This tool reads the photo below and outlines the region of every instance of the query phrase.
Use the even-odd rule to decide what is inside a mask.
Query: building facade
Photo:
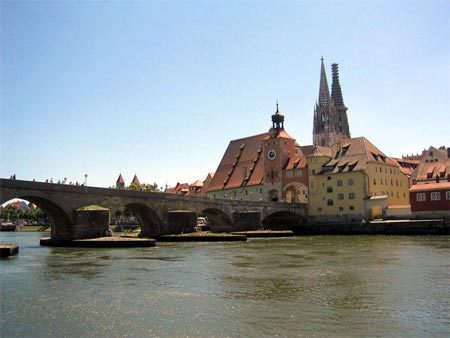
[[[440,147],[442,148],[429,147],[429,149],[423,152],[421,159],[419,164],[411,176],[411,187],[409,191],[411,204],[411,211],[415,217],[431,217],[429,218],[439,217],[450,218],[450,148]]]
[[[298,203],[306,203],[307,198],[308,180],[306,165],[306,158],[303,154],[302,148],[296,142],[284,129],[284,115],[279,112],[278,103],[276,111],[272,116],[272,126],[268,132],[244,138],[231,141],[207,189],[207,196],[211,198],[219,198],[260,201],[278,201]]]
[[[308,157],[309,179],[309,215],[313,221],[322,222],[345,221],[355,221],[359,219],[373,219],[383,217],[389,207],[409,204],[408,179],[401,171],[399,166],[364,137],[348,139],[331,147],[315,147],[313,153]]]

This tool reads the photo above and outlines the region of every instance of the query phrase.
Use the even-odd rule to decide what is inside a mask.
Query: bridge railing
[[[281,208],[301,208],[306,206],[306,204],[300,203],[273,202],[261,201],[253,201],[233,199],[214,198],[205,196],[193,196],[189,195],[150,191],[141,191],[122,189],[96,187],[80,185],[74,185],[21,180],[14,180],[1,178],[0,181],[0,191],[4,189],[31,190],[67,193],[75,193],[114,196],[122,196],[144,198],[175,200],[185,200],[187,201],[236,206]]]

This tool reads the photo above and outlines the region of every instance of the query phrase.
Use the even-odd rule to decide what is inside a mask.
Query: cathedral
[[[338,64],[332,64],[332,76],[331,97],[330,94],[324,65],[323,58],[321,60],[321,70],[318,102],[316,103],[314,111],[313,134],[313,144],[316,145],[329,147],[343,140],[350,138],[349,126],[347,116],[347,108],[344,103],[339,79]]]

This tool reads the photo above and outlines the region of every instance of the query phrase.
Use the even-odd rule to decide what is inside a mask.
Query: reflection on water
[[[325,236],[251,240],[246,243],[163,243],[154,248],[122,249],[88,249],[39,247],[39,233],[1,233],[1,241],[20,243],[20,254],[15,258],[0,261],[1,287],[1,337],[51,337],[60,336],[81,337],[170,336],[246,336],[250,337],[273,336],[297,337],[302,336],[422,336],[445,337],[449,335],[449,237]]]

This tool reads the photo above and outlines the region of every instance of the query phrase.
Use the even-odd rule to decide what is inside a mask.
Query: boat
[[[6,223],[1,223],[0,226],[0,231],[17,231],[17,225],[10,222]]]

